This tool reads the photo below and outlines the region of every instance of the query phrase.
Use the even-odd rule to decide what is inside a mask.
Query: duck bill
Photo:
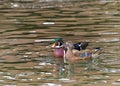
[[[56,42],[52,44],[51,47],[54,48],[56,47]]]

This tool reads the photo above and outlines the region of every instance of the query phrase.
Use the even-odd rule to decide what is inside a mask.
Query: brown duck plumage
[[[100,53],[99,49],[98,51],[97,51],[93,49],[88,49],[77,52],[79,51],[76,52],[73,52],[74,47],[71,41],[69,41],[65,43],[65,47],[67,48],[66,55],[65,53],[66,60],[74,62],[74,61],[78,61],[89,60],[92,58],[96,58]],[[83,55],[86,54],[88,55]]]

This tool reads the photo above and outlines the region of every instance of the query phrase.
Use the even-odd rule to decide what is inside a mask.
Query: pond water
[[[110,86],[120,86],[120,4],[119,0],[11,0],[0,0],[0,86],[59,86],[103,86],[101,85]],[[97,46],[102,48],[102,53],[99,60],[95,62],[95,70],[84,70],[87,68],[88,64],[84,62],[71,64],[67,65],[64,65],[62,61],[58,61],[53,58],[52,53],[52,49],[48,47],[51,45],[52,41],[45,41],[50,40],[58,37],[62,37],[65,41],[70,40],[74,42],[74,43],[80,41],[85,41],[90,42],[88,47],[92,48]],[[67,68],[63,71],[64,66]]]

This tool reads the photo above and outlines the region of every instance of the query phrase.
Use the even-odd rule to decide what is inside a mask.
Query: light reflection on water
[[[0,45],[0,85],[5,86],[19,86],[23,85],[36,86],[68,86],[66,85],[73,86],[77,85],[81,86],[85,85],[86,86],[91,86],[95,85],[99,86],[103,85],[108,86],[120,85],[120,65],[119,67],[120,61],[119,57],[120,49],[120,40],[119,35],[120,37],[119,14],[119,1],[107,0],[91,1],[87,1],[79,0],[81,1],[73,0],[66,0],[68,1],[60,0],[37,0],[39,1],[29,0],[25,1],[21,0],[14,1],[12,2],[8,0],[0,0],[1,4],[0,5],[0,40],[1,38]],[[89,47],[93,47],[100,46],[103,50],[101,57],[100,55],[100,60],[96,61],[94,65],[91,66],[96,69],[90,70],[86,70],[88,64],[85,62],[81,63],[69,64],[64,64],[62,60],[54,59],[52,56],[52,51],[49,47],[52,42],[50,41],[41,42],[41,40],[49,40],[57,37],[61,37],[65,40],[71,40],[74,42],[83,41],[87,41],[91,43]]]

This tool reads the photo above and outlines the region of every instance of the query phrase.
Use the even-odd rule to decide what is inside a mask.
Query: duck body
[[[66,46],[67,50],[65,56],[68,61],[73,61],[71,62],[76,61],[90,60],[94,58],[98,57],[98,56],[100,53],[100,48],[89,49],[81,50],[80,52],[76,52],[79,54],[72,53],[74,52],[72,51],[74,46],[73,45],[71,41],[70,42],[66,42]]]
[[[83,58],[78,58],[80,57],[75,56],[72,50],[68,48],[65,55],[66,60],[71,62],[75,61],[73,62],[83,60]]]
[[[66,54],[65,53],[66,60],[71,61],[69,62],[81,61],[85,59],[86,58],[78,56],[75,54],[74,53],[72,50],[74,49],[74,45],[70,42],[66,42],[66,45],[65,45],[67,49]]]

